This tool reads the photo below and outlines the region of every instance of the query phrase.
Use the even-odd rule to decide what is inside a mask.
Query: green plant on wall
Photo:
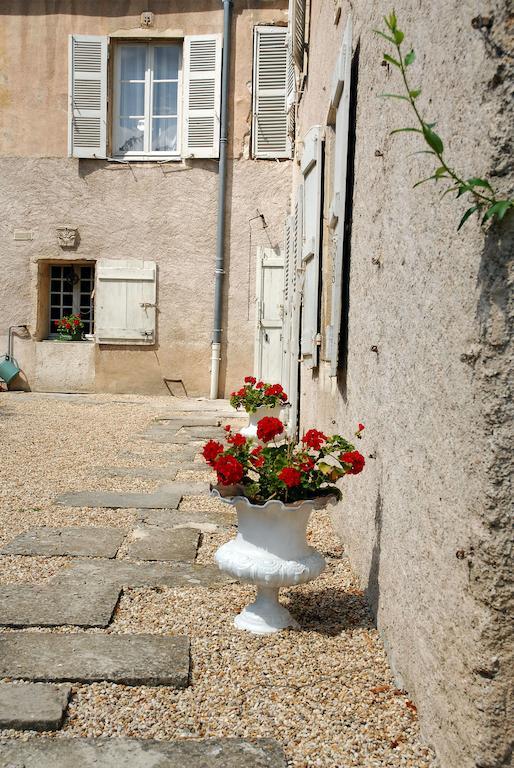
[[[449,165],[444,156],[444,145],[440,136],[434,131],[435,123],[427,123],[421,115],[416,101],[422,92],[420,88],[412,88],[407,75],[408,68],[415,60],[415,53],[412,48],[404,55],[402,49],[404,34],[398,27],[396,14],[392,11],[388,17],[383,17],[388,31],[375,30],[375,32],[394,46],[396,50],[397,57],[384,53],[384,60],[400,70],[406,94],[385,93],[380,95],[386,98],[399,99],[409,103],[416,117],[417,125],[393,130],[390,135],[405,132],[412,132],[421,134],[429,148],[421,152],[434,156],[438,160],[438,165],[431,176],[415,183],[414,188],[431,180],[435,182],[443,181],[448,185],[442,196],[454,192],[457,199],[467,194],[472,204],[464,213],[458,226],[458,231],[475,211],[481,218],[482,225],[496,217],[500,222],[507,212],[514,207],[514,199],[499,199],[491,184],[486,179],[475,177],[464,179]]]

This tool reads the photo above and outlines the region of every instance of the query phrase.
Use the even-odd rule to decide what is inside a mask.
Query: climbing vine
[[[488,180],[476,177],[465,179],[450,166],[445,158],[443,140],[434,130],[436,123],[428,123],[422,116],[418,107],[417,100],[421,94],[421,88],[412,88],[408,76],[408,68],[415,60],[416,56],[412,46],[405,56],[402,49],[404,34],[398,27],[396,14],[392,11],[389,16],[384,18],[387,29],[386,31],[375,30],[376,33],[393,45],[396,50],[396,57],[384,53],[384,60],[399,70],[405,90],[405,94],[389,93],[381,94],[382,97],[402,100],[408,102],[414,113],[418,125],[395,129],[390,133],[414,132],[422,135],[428,148],[420,152],[436,157],[438,164],[432,175],[417,182],[414,187],[418,186],[432,180],[436,183],[443,181],[448,185],[441,196],[454,192],[457,199],[467,194],[471,206],[464,212],[457,229],[459,230],[474,212],[478,214],[482,225],[495,218],[501,222],[508,210],[514,208],[514,199],[500,199]]]

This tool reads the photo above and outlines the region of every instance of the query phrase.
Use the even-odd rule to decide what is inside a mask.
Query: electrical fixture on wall
[[[154,22],[154,15],[151,11],[147,11],[142,13],[140,19],[141,27],[148,28],[153,26]]]

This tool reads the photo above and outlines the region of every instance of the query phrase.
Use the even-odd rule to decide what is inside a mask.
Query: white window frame
[[[154,53],[155,47],[161,47],[165,45],[173,45],[179,48],[177,92],[177,148],[176,152],[162,151],[131,151],[123,153],[113,151],[112,156],[115,159],[140,160],[154,160],[181,159],[182,139],[183,104],[183,42],[175,39],[171,40],[160,40],[150,41],[118,41],[114,47],[113,86],[112,91],[114,105],[111,124],[112,128],[112,148],[116,147],[118,143],[117,139],[119,127],[119,107],[121,90],[120,63],[120,52],[121,46],[145,46],[147,50],[146,57],[144,102],[145,138],[145,145],[151,145],[152,135],[152,117],[153,107],[152,103],[153,91]]]

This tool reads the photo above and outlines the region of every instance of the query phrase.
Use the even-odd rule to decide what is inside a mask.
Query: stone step
[[[128,493],[106,492],[101,491],[65,493],[56,499],[57,504],[73,507],[110,508],[160,508],[177,509],[180,502],[182,494],[178,493],[170,485],[159,487],[154,493]]]
[[[2,549],[0,554],[19,555],[54,556],[82,556],[114,558],[126,534],[118,529],[114,528],[90,527],[73,527],[61,528],[44,527],[31,530],[19,535]]]
[[[122,738],[95,738],[57,739],[41,737],[25,741],[11,740],[3,743],[0,764],[2,768],[182,768],[268,768],[286,768],[286,759],[281,747],[276,741],[269,739],[244,740],[238,738],[170,741],[141,740]]]
[[[184,689],[189,683],[190,654],[188,638],[152,635],[123,635],[32,633],[15,631],[8,633],[0,633],[0,678],[21,679],[36,682],[69,682],[90,683],[104,681],[133,686],[169,686]]]
[[[200,531],[190,528],[163,529],[152,526],[141,525],[132,532],[133,541],[128,545],[128,557],[136,560],[159,561],[193,562],[196,556],[200,535]]]
[[[13,584],[0,587],[0,625],[12,627],[47,627],[69,625],[80,627],[106,627],[110,622],[119,598],[121,587],[108,583],[99,584],[80,577],[76,574],[74,579],[69,579],[66,584],[57,582],[55,578],[43,585],[23,584]]]
[[[56,730],[60,728],[71,692],[71,686],[39,683],[0,683],[0,729],[44,731]]]

